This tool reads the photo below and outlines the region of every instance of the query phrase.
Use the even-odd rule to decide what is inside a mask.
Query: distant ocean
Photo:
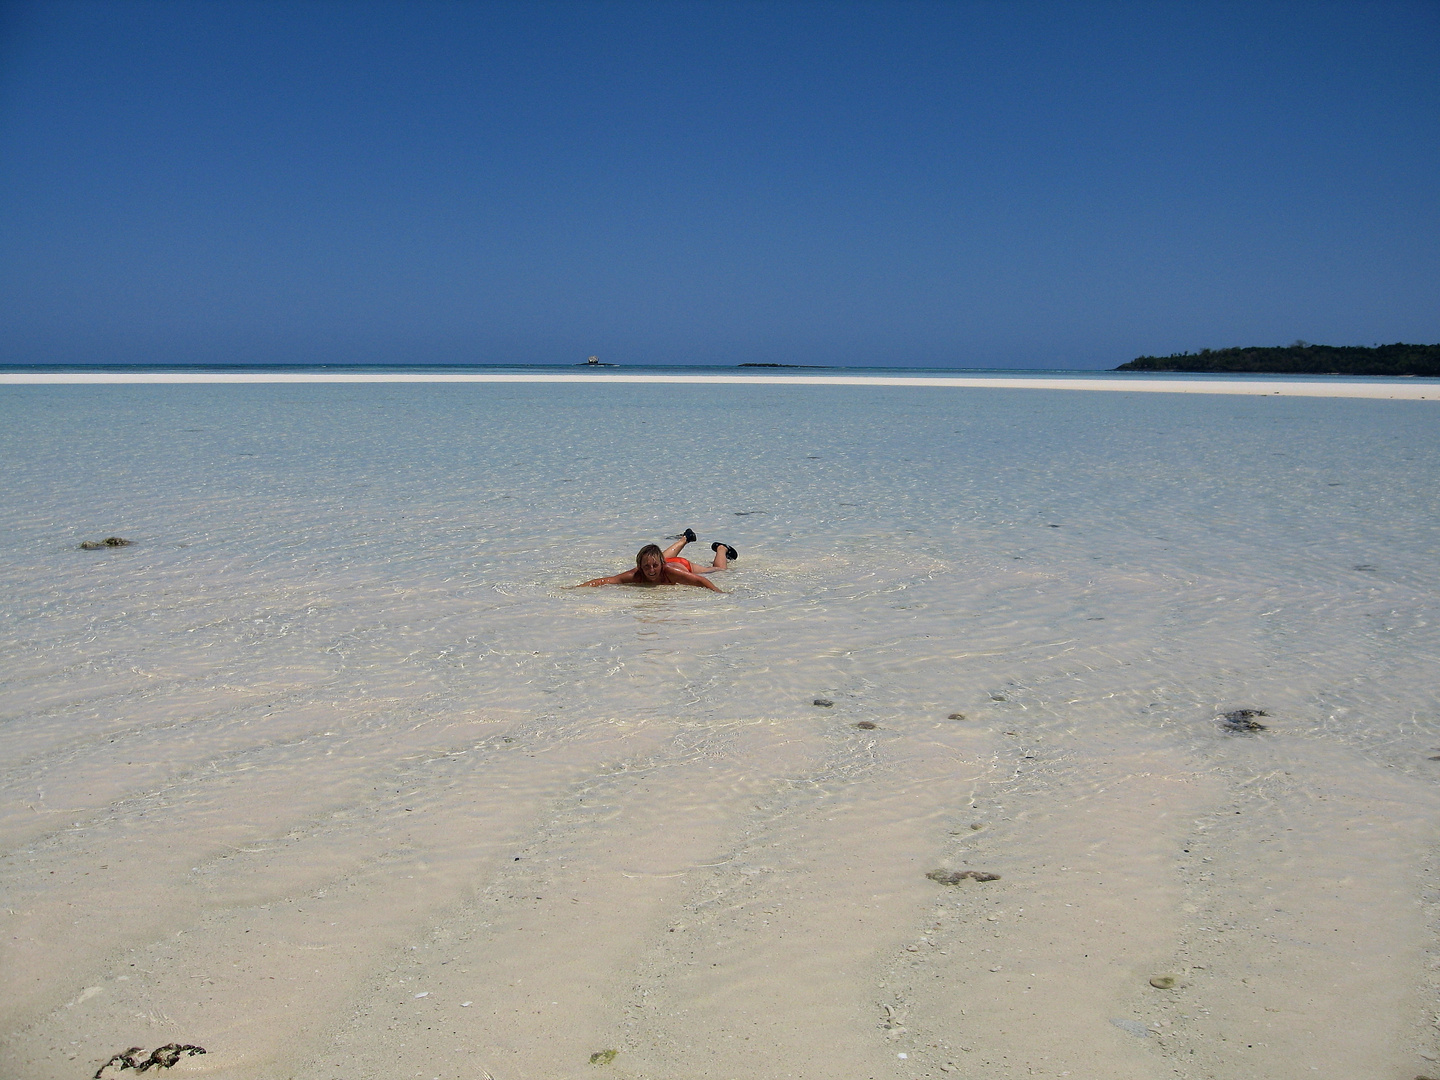
[[[1434,401],[1223,393],[1084,393],[1013,386],[613,382],[614,368],[583,381],[21,384],[12,368],[0,389],[0,612],[4,889],[16,909],[59,920],[12,942],[9,968],[49,973],[8,999],[12,1048],[64,1047],[82,1022],[123,1048],[126,1018],[148,1008],[129,982],[66,1013],[73,998],[130,948],[190,926],[189,948],[260,924],[263,897],[356,896],[339,929],[451,858],[401,830],[373,848],[335,822],[413,820],[499,795],[476,757],[526,747],[495,814],[539,792],[533,838],[496,851],[502,869],[537,851],[615,768],[657,769],[672,759],[725,782],[666,812],[769,838],[764,867],[823,842],[783,824],[822,794],[832,815],[858,799],[858,780],[955,759],[955,772],[1013,782],[1036,756],[1096,777],[1130,744],[1192,762],[1235,750],[1213,718],[1236,707],[1263,709],[1287,753],[1350,761],[1428,791],[1440,742],[1439,425]],[[570,585],[631,566],[637,549],[690,528],[701,536],[685,555],[706,561],[713,541],[739,550],[721,595],[691,588],[571,590]],[[837,766],[859,719],[908,739],[955,740],[953,713],[991,742],[906,750],[918,765],[886,764],[887,742]],[[943,783],[915,790],[975,813],[1024,814],[1010,788]],[[93,861],[149,861],[133,895],[107,893]],[[475,868],[433,879],[433,897],[462,906],[490,880]],[[341,987],[338,951],[297,954],[296,971]],[[664,735],[639,757],[582,748],[646,730]],[[726,774],[747,731],[770,733],[777,748]],[[352,1002],[327,1006],[320,989],[309,1026],[342,1025]],[[1100,380],[1106,373],[1004,373],[1003,380]],[[207,970],[175,944],[154,970]],[[353,885],[391,859],[404,868],[389,885]],[[656,771],[655,806],[690,790]],[[654,949],[676,944],[665,925],[710,925],[661,914]],[[443,836],[511,835],[478,819]],[[282,862],[289,843],[310,844],[303,864]],[[505,738],[473,735],[474,725],[504,723]],[[285,941],[324,941],[321,922]],[[784,783],[754,770],[766,759],[784,769]],[[114,535],[130,547],[79,550]],[[33,866],[61,868],[41,889]],[[1293,385],[1350,386],[1354,380],[1299,380]]]

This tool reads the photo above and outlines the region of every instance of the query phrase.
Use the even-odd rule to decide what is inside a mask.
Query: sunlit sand
[[[1145,393],[1206,394],[1419,400],[1440,400],[1440,382],[1403,383],[1390,380],[1370,382],[1328,382],[1282,379],[1181,379],[1078,377],[1040,377],[1006,378],[970,376],[788,375],[552,373],[346,371],[338,372],[235,372],[201,371],[161,372],[93,371],[85,372],[0,372],[0,385],[125,384],[496,383],[598,383],[639,384],[905,387],[917,388],[1070,390]]]

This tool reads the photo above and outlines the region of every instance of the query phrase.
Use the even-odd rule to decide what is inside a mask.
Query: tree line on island
[[[1372,347],[1315,345],[1298,340],[1287,347],[1247,347],[1179,353],[1163,357],[1143,356],[1117,367],[1117,371],[1246,372],[1259,373],[1372,375],[1440,377],[1440,344],[1426,345],[1397,343]]]

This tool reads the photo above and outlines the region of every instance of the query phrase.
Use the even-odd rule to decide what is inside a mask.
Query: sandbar
[[[1440,400],[1440,382],[1326,382],[1280,379],[1164,379],[1035,377],[1029,378],[955,376],[636,374],[457,372],[354,372],[281,372],[172,371],[0,372],[0,385],[127,384],[285,384],[366,383],[590,383],[702,385],[837,386],[981,389],[1079,390],[1113,392],[1420,400]]]

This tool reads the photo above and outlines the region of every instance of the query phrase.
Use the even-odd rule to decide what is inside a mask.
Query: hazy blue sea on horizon
[[[1354,383],[1362,385],[1440,385],[1440,378],[1397,377],[1330,374],[1277,374],[1267,373],[1158,371],[1118,372],[1112,368],[993,368],[877,366],[836,366],[773,364],[698,365],[694,364],[608,364],[593,366],[581,363],[561,364],[311,364],[243,363],[137,364],[0,364],[0,373],[222,373],[227,372],[338,375],[407,373],[413,375],[486,374],[572,375],[589,371],[596,375],[694,376],[699,375],[791,376],[885,378],[925,377],[978,377],[1026,380],[1064,378],[1081,382],[1098,379],[1130,378],[1147,380],[1195,382],[1280,380],[1302,383]]]

